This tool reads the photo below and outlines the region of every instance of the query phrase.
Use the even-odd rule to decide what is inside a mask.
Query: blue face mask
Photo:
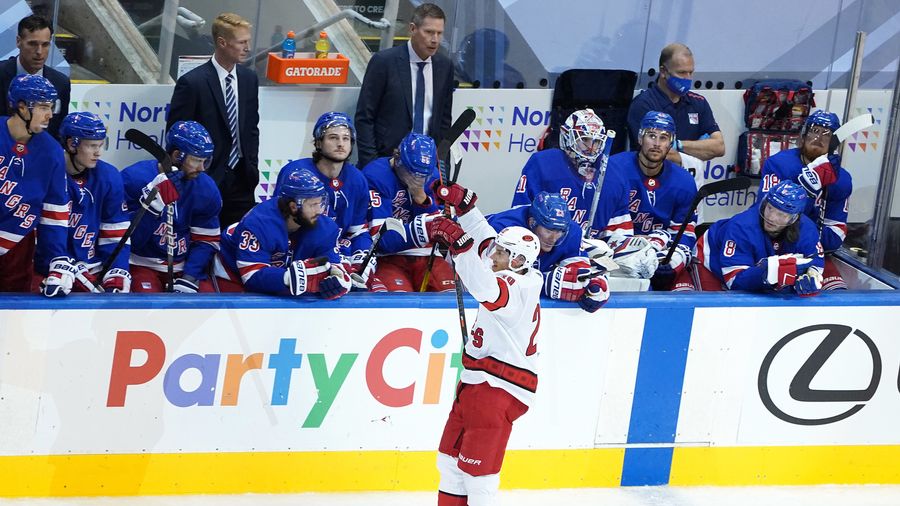
[[[666,83],[669,89],[678,95],[683,97],[690,91],[692,83],[692,79],[683,78],[679,78],[674,76],[670,74],[666,79]]]

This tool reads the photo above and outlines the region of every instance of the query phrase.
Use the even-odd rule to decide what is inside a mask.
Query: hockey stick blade
[[[476,114],[474,110],[470,108],[463,111],[450,127],[443,139],[449,141],[450,146],[454,143],[472,123],[476,119]]]
[[[834,132],[834,137],[836,137],[838,141],[842,143],[854,134],[874,125],[874,118],[872,114],[868,113],[864,113],[848,121]]]
[[[751,184],[750,178],[744,176],[740,176],[735,178],[721,180],[706,184],[699,188],[695,197],[691,204],[683,222],[680,227],[668,251],[666,257],[659,263],[668,264],[695,211],[700,202],[709,195],[731,191],[746,190]]]
[[[126,131],[125,136],[126,139],[140,148],[146,151],[161,164],[163,173],[167,173],[171,171],[172,161],[167,152],[152,138],[139,130],[133,128]]]

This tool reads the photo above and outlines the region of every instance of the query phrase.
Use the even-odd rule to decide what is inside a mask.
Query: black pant
[[[254,192],[258,182],[259,176],[257,168],[251,170],[246,167],[245,160],[240,158],[233,170],[225,169],[224,179],[218,184],[223,203],[219,218],[220,226],[223,230],[232,224],[236,223],[256,204]]]

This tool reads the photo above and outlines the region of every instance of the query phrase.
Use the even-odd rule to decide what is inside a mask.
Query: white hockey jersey
[[[538,270],[529,268],[523,275],[507,270],[495,273],[490,269],[488,256],[492,249],[493,240],[497,234],[478,209],[474,208],[458,220],[463,228],[475,240],[475,246],[467,251],[454,257],[458,275],[470,293],[480,303],[477,315],[464,350],[461,382],[469,384],[487,383],[494,387],[504,389],[528,406],[532,404],[537,385],[538,348],[537,338],[541,315],[540,300],[542,277]]]

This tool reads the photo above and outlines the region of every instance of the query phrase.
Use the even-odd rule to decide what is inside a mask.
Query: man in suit
[[[255,204],[254,191],[259,181],[258,162],[259,132],[258,91],[258,79],[254,71],[238,64],[250,57],[251,25],[247,20],[233,13],[222,13],[212,23],[212,35],[215,45],[214,54],[210,61],[190,71],[179,78],[174,89],[167,121],[167,131],[175,122],[192,120],[202,124],[211,135],[215,149],[207,173],[215,182],[222,196],[223,205],[219,220],[223,228],[240,220]]]
[[[44,66],[51,48],[52,26],[46,18],[35,15],[30,15],[19,21],[16,44],[20,54],[16,57],[12,57],[5,61],[0,62],[0,96],[5,97],[0,103],[0,116],[7,116],[15,114],[15,108],[10,108],[5,99],[11,82],[15,76],[23,74],[36,74],[41,75],[51,82],[58,94],[58,109],[54,110],[54,114],[47,130],[53,137],[57,138],[60,124],[68,113],[68,105],[70,100],[71,86],[69,78],[62,73],[52,68]]]
[[[360,169],[376,158],[390,156],[403,138],[412,131],[440,140],[451,124],[453,73],[451,61],[437,52],[444,31],[445,15],[439,7],[430,3],[423,3],[414,10],[409,28],[410,36],[408,43],[381,51],[373,55],[368,65],[359,95],[355,117]]]

